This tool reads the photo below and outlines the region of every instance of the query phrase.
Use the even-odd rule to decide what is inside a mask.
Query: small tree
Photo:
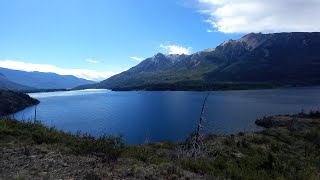
[[[215,152],[209,152],[208,146],[209,145],[204,142],[205,136],[204,132],[203,131],[204,125],[206,120],[205,115],[206,104],[209,96],[210,96],[211,92],[212,91],[210,91],[205,98],[203,102],[201,110],[196,132],[191,134],[191,135],[185,144],[184,144],[178,148],[178,158],[194,158],[207,157],[209,153],[212,154],[217,154],[217,148]]]

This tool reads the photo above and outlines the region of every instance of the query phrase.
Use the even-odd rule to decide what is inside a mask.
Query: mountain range
[[[61,75],[53,73],[35,72],[29,72],[17,70],[8,69],[4,68],[0,68],[0,89],[23,90],[47,89],[63,89],[72,88],[81,85],[86,84],[90,84],[94,83],[94,81],[78,78],[74,76],[70,75]]]
[[[1,73],[0,74],[0,89],[4,89],[17,90],[19,91],[24,90],[34,90],[35,88],[30,87],[19,84],[16,83],[9,80]]]
[[[292,85],[320,85],[320,32],[309,33],[298,32],[296,33],[274,33],[270,34],[254,33],[248,34],[237,40],[227,40],[215,48],[205,50],[189,55],[166,55],[159,53],[151,57],[146,59],[136,66],[119,74],[113,76],[99,83],[77,87],[77,89],[90,88],[103,88],[115,90],[197,90],[220,89],[238,89],[250,87],[256,87]]]

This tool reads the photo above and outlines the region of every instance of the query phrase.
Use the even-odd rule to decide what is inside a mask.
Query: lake
[[[126,143],[133,144],[143,143],[146,140],[150,142],[161,141],[171,141],[176,142],[185,140],[196,128],[198,122],[202,104],[207,92],[160,91],[143,91],[115,92],[107,90],[82,90],[80,91],[50,92],[46,93],[31,93],[30,96],[38,99],[42,102],[37,106],[37,119],[42,121],[46,125],[55,127],[62,130],[75,133],[79,131],[97,136],[105,134],[122,135]],[[211,94],[208,99],[205,112],[206,121],[204,131],[209,134],[224,134],[226,135],[235,134],[241,131],[256,131],[262,129],[255,125],[254,121],[264,116],[280,114],[291,114],[301,112],[302,108],[306,112],[310,110],[318,110],[320,106],[320,87],[309,87],[307,88],[294,88],[262,90],[222,91],[216,91]],[[29,120],[33,119],[35,107],[30,107],[15,114],[15,118],[22,120]]]

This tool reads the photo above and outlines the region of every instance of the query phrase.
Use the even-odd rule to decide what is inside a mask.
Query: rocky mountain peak
[[[154,59],[165,58],[165,55],[161,53],[158,53],[154,55],[153,58]]]
[[[270,34],[255,33],[252,33],[248,34],[244,36],[240,39],[238,41],[246,44],[249,50],[255,49],[257,47],[261,44],[265,42],[270,36]]]
[[[170,55],[165,55],[166,58],[170,60],[174,63],[175,63],[181,60],[187,56],[188,55],[183,54],[179,55],[181,54],[168,54]]]

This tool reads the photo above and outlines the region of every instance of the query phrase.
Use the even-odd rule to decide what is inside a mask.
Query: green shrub
[[[175,149],[177,148],[177,144],[176,144],[172,142],[167,141],[163,142],[160,142],[147,144],[150,146],[156,149],[161,149],[159,148],[166,149]]]
[[[125,147],[122,137],[107,136],[105,135],[100,137],[96,139],[92,136],[88,135],[82,135],[84,136],[78,138],[75,143],[73,149],[74,153],[79,154],[94,154],[103,156],[108,161],[116,161],[123,151],[124,151]]]
[[[84,178],[86,180],[101,180],[102,178],[94,172],[92,171],[88,172],[87,172]]]
[[[226,138],[225,140],[224,138],[223,144],[227,146],[234,146],[236,144],[234,140],[230,138]]]
[[[271,148],[272,152],[279,152],[283,149],[282,145],[281,145],[278,143],[271,143],[270,146],[270,150]]]
[[[160,164],[166,162],[170,161],[169,160],[166,156],[158,154],[156,151],[156,148],[151,147],[144,145],[140,146],[132,146],[127,148],[125,153],[124,153],[126,157],[133,158],[139,161],[141,161],[147,163],[156,164]]]
[[[243,132],[239,132],[238,135],[240,136],[244,136],[246,134]]]
[[[320,131],[315,129],[314,129],[310,131],[305,134],[305,137],[308,141],[313,142],[317,142],[320,138]]]
[[[254,135],[256,136],[253,136],[252,142],[258,144],[262,145],[260,144],[266,144],[270,142],[270,138],[269,140],[266,136]]]
[[[188,170],[192,171],[196,173],[205,174],[212,174],[212,173],[214,170],[214,168],[212,164],[209,160],[197,159],[192,159],[184,161],[182,163],[183,168],[184,168]]]
[[[241,142],[242,147],[245,148],[250,148],[251,146],[246,138],[244,138]]]

